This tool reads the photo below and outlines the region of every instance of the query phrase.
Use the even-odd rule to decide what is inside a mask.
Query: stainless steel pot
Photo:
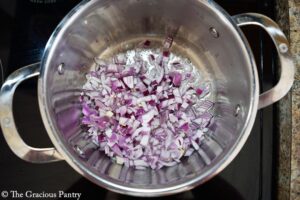
[[[22,68],[10,75],[1,89],[0,112],[1,127],[6,140],[13,152],[23,160],[36,163],[47,163],[61,160],[65,160],[79,173],[100,186],[116,192],[137,196],[156,196],[173,194],[191,189],[196,186],[203,183],[220,172],[232,161],[242,148],[248,137],[252,128],[257,111],[281,99],[290,89],[293,83],[294,75],[294,66],[289,49],[288,41],[275,22],[268,18],[259,14],[251,13],[243,14],[231,17],[221,8],[211,0],[90,0],[84,1],[70,12],[55,30],[46,47],[42,61]],[[200,151],[176,166],[155,171],[150,170],[137,170],[115,164],[95,149],[93,145],[86,143],[83,139],[86,134],[80,127],[80,105],[78,101],[81,88],[85,80],[84,74],[93,66],[93,58],[97,56],[108,57],[117,52],[132,48],[134,44],[147,38],[162,42],[167,34],[175,37],[174,51],[189,58],[196,65],[207,80],[211,81],[214,89],[211,97],[216,101],[214,113],[217,117],[210,127],[210,132],[201,146]],[[40,109],[44,124],[55,148],[33,148],[24,143],[19,134],[13,118],[12,107],[13,96],[16,88],[22,81],[35,76],[39,76],[38,89],[38,96]],[[259,83],[255,62],[250,48],[239,26],[254,25],[259,26],[267,31],[273,40],[278,51],[281,67],[281,76],[278,84],[271,90],[259,96]]]

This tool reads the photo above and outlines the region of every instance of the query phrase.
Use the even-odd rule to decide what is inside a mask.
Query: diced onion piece
[[[144,135],[142,138],[142,139],[140,143],[142,146],[147,146],[149,141],[150,136],[148,135]]]
[[[134,88],[134,80],[133,76],[127,76],[129,77],[124,77],[123,80],[126,85],[130,88],[132,88],[130,89]]]

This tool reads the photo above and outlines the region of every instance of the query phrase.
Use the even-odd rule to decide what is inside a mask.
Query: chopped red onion
[[[87,81],[83,88],[80,99],[83,116],[81,120],[82,125],[86,127],[93,143],[99,145],[99,149],[119,164],[142,169],[149,167],[153,169],[159,169],[165,166],[174,166],[184,157],[191,156],[193,152],[198,152],[213,116],[210,112],[214,108],[214,103],[205,99],[211,91],[210,83],[203,84],[197,81],[192,71],[196,71],[195,67],[172,54],[170,50],[174,39],[168,36],[163,45],[163,51],[150,50],[152,42],[148,40],[139,45],[148,50],[139,49],[116,55],[111,62],[95,57],[95,62],[98,68],[86,75]],[[185,73],[184,68],[190,69]]]
[[[173,78],[173,82],[174,86],[179,87],[181,84],[182,79],[182,75],[180,73],[176,72],[175,74],[174,72]]]
[[[129,77],[124,77],[123,80],[126,85],[131,89],[134,88],[134,81],[133,76],[127,76]]]
[[[197,89],[196,90],[197,95],[201,95],[203,92],[203,90],[199,88]]]

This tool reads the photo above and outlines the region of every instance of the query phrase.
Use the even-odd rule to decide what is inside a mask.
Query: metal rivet
[[[241,108],[242,107],[238,104],[235,109],[234,117],[235,116],[236,117],[240,114]]]
[[[212,34],[214,38],[219,38],[219,36],[220,36],[218,31],[213,27],[212,26],[209,30],[211,34]]]
[[[5,127],[9,127],[11,123],[11,122],[10,118],[7,117],[3,119],[2,122],[3,123]]]
[[[283,43],[279,45],[279,48],[281,53],[287,53],[289,48],[288,48],[287,44]]]
[[[65,69],[63,68],[65,67],[64,63],[62,63],[58,66],[58,70],[57,68],[59,74],[61,75],[64,74]]]

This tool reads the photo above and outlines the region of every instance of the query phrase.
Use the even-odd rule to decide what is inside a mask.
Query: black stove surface
[[[176,199],[191,200],[195,199],[224,200],[273,200],[276,194],[274,182],[275,167],[276,147],[275,137],[276,131],[273,127],[275,119],[275,107],[270,107],[259,112],[252,132],[246,144],[235,160],[219,175],[203,185],[198,187],[191,191],[161,199]],[[40,60],[46,43],[52,32],[61,19],[77,4],[80,0],[0,0],[0,56],[3,66],[4,78],[12,72],[21,67]],[[10,191],[14,190],[23,193],[30,191],[37,193],[56,193],[60,191],[82,193],[81,199],[91,199],[95,198],[107,200],[139,199],[110,192],[95,185],[79,175],[65,162],[38,165],[25,162],[16,157],[8,147],[1,133],[0,136],[0,191]],[[40,116],[37,98],[37,80],[33,79],[24,82],[17,90],[14,100],[14,113],[17,126],[23,139],[30,145],[37,147],[52,147],[47,135]],[[275,77],[275,58],[274,48],[271,41],[264,32],[255,27],[243,28],[255,55],[262,87],[265,91],[274,85]],[[273,10],[274,6],[272,0],[215,0],[232,15],[245,12],[258,12],[273,17]]]

